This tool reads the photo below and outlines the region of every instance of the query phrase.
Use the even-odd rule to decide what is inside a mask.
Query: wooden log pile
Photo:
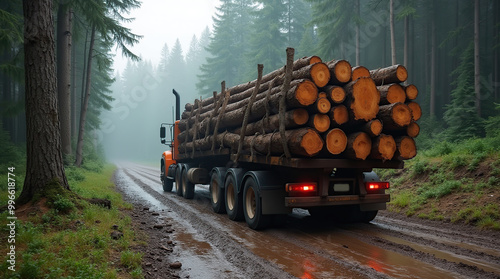
[[[258,68],[258,79],[226,89],[223,81],[220,93],[214,92],[212,97],[186,105],[179,124],[178,147],[181,158],[194,158],[211,153],[216,154],[218,150],[229,149],[232,154],[249,154],[253,156],[271,156],[334,158],[342,158],[362,160],[404,160],[413,158],[417,153],[414,139],[419,133],[419,126],[416,122],[421,116],[421,108],[415,100],[418,94],[417,86],[403,84],[407,78],[407,71],[404,66],[398,65],[372,70],[362,66],[352,67],[347,60],[333,60],[325,63],[317,56],[306,57],[293,61],[293,49],[287,49],[287,65],[268,74],[262,75],[262,64]]]

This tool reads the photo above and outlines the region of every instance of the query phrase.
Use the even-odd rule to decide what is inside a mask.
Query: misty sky
[[[180,40],[184,53],[188,50],[191,39],[195,35],[199,38],[202,32],[207,26],[212,30],[212,17],[216,11],[216,7],[221,5],[218,0],[143,0],[141,8],[133,10],[128,16],[136,19],[130,23],[124,23],[124,25],[131,29],[133,33],[144,36],[139,43],[130,49],[135,53],[140,56],[145,60],[151,61],[153,65],[157,65],[160,58],[160,53],[163,46],[166,42],[170,50],[174,45],[176,38]],[[122,57],[120,50],[115,57],[115,70],[122,71],[125,67],[127,62],[126,58]]]

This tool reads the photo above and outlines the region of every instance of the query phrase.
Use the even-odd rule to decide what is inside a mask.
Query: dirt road
[[[115,175],[116,187],[123,193],[126,200],[134,204],[135,210],[131,213],[134,224],[149,237],[148,246],[143,248],[144,257],[143,267],[147,278],[348,278],[500,278],[500,233],[479,231],[471,227],[406,218],[386,212],[380,212],[376,219],[369,224],[332,224],[327,221],[312,218],[306,210],[294,210],[281,225],[262,231],[255,231],[248,228],[245,222],[230,221],[226,215],[216,214],[212,211],[209,201],[208,185],[196,185],[195,199],[187,200],[172,193],[163,192],[157,168],[121,162]],[[170,264],[177,261],[183,264],[181,268]]]

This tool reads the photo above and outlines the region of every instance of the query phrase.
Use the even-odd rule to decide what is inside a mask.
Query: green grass
[[[443,141],[426,150],[421,150],[415,158],[405,162],[405,170],[377,170],[382,180],[389,180],[391,184],[389,209],[410,216],[414,215],[424,218],[436,220],[448,220],[470,224],[486,229],[500,230],[500,217],[498,205],[492,203],[487,199],[488,194],[496,196],[500,194],[500,134],[492,138],[466,140],[460,143],[450,143]],[[445,198],[449,200],[442,205],[456,203],[457,210],[439,208],[438,203]]]
[[[82,198],[103,198],[111,200],[112,208],[108,209],[80,200],[77,205],[75,201],[61,195],[56,195],[52,207],[47,213],[16,220],[16,272],[9,271],[6,255],[8,246],[3,245],[0,250],[1,255],[0,272],[0,278],[143,278],[141,264],[142,258],[141,254],[131,252],[131,248],[136,244],[135,235],[131,227],[131,218],[121,211],[131,209],[131,205],[124,202],[119,194],[114,189],[114,185],[111,180],[115,167],[108,164],[97,173],[95,168],[79,169],[72,167],[66,169],[71,190]],[[111,239],[112,225],[117,225],[123,234],[123,238],[116,240]],[[2,225],[0,242],[7,243],[8,227]],[[0,214],[1,220],[6,220],[7,212]]]

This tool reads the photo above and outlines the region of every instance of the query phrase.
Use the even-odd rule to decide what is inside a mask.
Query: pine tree
[[[450,141],[457,141],[469,138],[482,136],[481,122],[482,120],[478,117],[475,104],[474,77],[474,45],[472,41],[464,51],[461,57],[461,62],[457,69],[451,74],[456,77],[454,82],[455,88],[451,93],[452,99],[451,103],[446,106],[446,111],[444,115],[444,119],[448,125],[446,132],[447,136]]]

